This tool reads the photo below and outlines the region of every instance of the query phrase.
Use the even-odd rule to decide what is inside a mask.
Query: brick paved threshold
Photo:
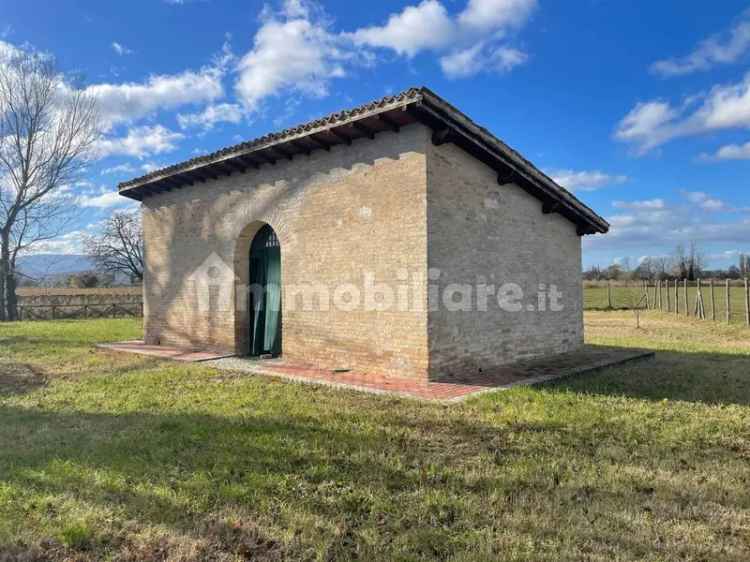
[[[221,370],[276,377],[297,382],[322,385],[371,393],[434,401],[455,402],[483,393],[507,389],[522,385],[534,385],[566,377],[588,373],[636,360],[654,358],[654,352],[639,349],[586,345],[579,351],[519,362],[499,368],[464,376],[427,382],[355,371],[338,372],[287,362],[283,358],[267,359],[252,359],[208,351],[187,350],[168,346],[147,345],[142,341],[135,340],[108,344],[98,344],[98,348],[184,362],[201,362]]]
[[[119,352],[131,353],[163,359],[170,359],[183,362],[202,362],[219,359],[232,356],[225,353],[217,353],[208,351],[179,349],[175,347],[156,345],[147,345],[141,340],[134,340],[128,341],[96,345],[97,348]]]
[[[637,360],[653,358],[655,353],[647,350],[586,345],[581,350],[518,363],[469,376],[426,382],[354,371],[336,372],[287,362],[283,358],[271,359],[258,359],[235,357],[209,360],[206,364],[222,370],[276,377],[297,382],[322,385],[377,394],[444,402],[457,402],[482,393],[503,390],[523,385],[534,385],[566,377],[588,373]]]

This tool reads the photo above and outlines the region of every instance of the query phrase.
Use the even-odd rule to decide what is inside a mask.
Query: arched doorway
[[[261,357],[266,356],[277,356],[281,354],[281,260],[279,239],[270,225],[265,224],[256,233],[250,246],[249,259],[249,347],[248,351],[251,356]]]

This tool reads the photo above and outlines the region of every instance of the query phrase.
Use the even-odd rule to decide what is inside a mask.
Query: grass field
[[[136,337],[140,326],[131,319],[0,324],[0,560],[380,560],[747,561],[750,534],[750,330],[654,313],[643,314],[641,330],[635,330],[632,312],[591,312],[586,315],[587,340],[592,343],[658,349],[657,359],[537,388],[520,388],[483,396],[459,405],[431,404],[216,372],[204,366],[167,363],[131,355],[116,355],[92,349],[93,343]]]

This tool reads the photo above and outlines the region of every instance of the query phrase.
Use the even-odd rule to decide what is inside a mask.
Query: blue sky
[[[698,1],[653,2],[517,0],[446,0],[359,2],[172,0],[116,2],[58,0],[54,3],[4,2],[0,25],[0,56],[22,46],[54,54],[61,69],[84,84],[99,100],[108,130],[85,177],[76,187],[81,218],[49,250],[74,252],[81,232],[93,229],[114,210],[130,206],[113,194],[117,183],[159,167],[416,85],[427,85],[533,161],[613,223],[611,234],[584,239],[584,265],[607,265],[617,259],[669,255],[678,243],[696,242],[715,267],[736,263],[738,252],[750,252],[750,64],[750,14],[747,3],[725,0],[709,4]]]

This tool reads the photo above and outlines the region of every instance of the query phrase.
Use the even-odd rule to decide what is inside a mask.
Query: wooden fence
[[[605,282],[584,282],[584,308],[592,310],[647,308],[673,314],[707,320],[740,323],[750,326],[750,289],[747,279],[735,280],[705,280],[689,281],[684,278],[658,281]]]
[[[131,316],[138,317],[143,316],[143,306],[142,289],[138,287],[125,287],[121,288],[104,288],[84,289],[62,288],[21,288],[17,289],[19,320],[42,320],[76,318],[98,318]]]

